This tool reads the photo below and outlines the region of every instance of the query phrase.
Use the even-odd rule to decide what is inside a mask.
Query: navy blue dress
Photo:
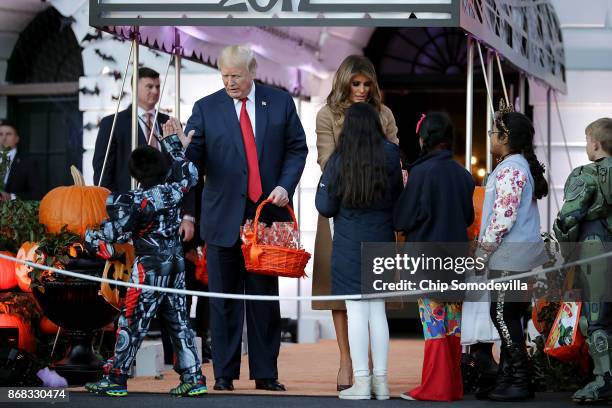
[[[332,295],[342,295],[361,294],[361,242],[394,242],[395,238],[393,226],[393,207],[402,190],[402,179],[399,148],[391,142],[384,141],[384,147],[386,158],[386,165],[389,182],[384,198],[369,208],[348,208],[341,206],[341,200],[336,194],[332,181],[340,165],[339,155],[334,154],[326,165],[317,190],[315,201],[316,207],[320,214],[327,218],[334,217],[334,228],[331,265],[332,277]]]

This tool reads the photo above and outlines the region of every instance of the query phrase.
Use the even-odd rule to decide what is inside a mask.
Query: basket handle
[[[272,200],[268,198],[260,203],[257,208],[253,224],[253,232],[254,236],[253,239],[252,244],[256,245],[258,236],[257,231],[258,233],[258,226],[260,214],[264,206],[272,202]],[[294,224],[294,228],[299,232],[299,228],[297,222],[294,212],[291,206],[287,204],[285,207],[287,208],[289,212]]]

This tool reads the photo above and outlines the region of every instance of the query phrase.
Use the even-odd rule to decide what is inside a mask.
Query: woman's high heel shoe
[[[337,379],[337,390],[338,392],[343,391],[351,387],[352,385],[352,374],[351,374],[349,382],[349,384],[340,384],[339,382],[340,374],[342,370],[342,368],[340,368],[338,372]]]

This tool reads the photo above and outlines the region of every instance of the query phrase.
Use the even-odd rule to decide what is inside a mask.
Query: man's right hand
[[[188,220],[183,219],[179,227],[179,236],[181,236],[183,242],[187,242],[191,240],[194,236],[195,226],[193,222]]]
[[[10,201],[11,199],[11,194],[3,191],[0,191],[0,201]]]

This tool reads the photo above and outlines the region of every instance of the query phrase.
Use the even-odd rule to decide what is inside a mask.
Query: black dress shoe
[[[219,391],[233,391],[234,389],[233,382],[231,379],[223,378],[216,379],[213,389]]]
[[[266,379],[264,380],[255,380],[256,388],[256,389],[260,390],[275,391],[286,391],[286,389],[284,385],[280,383],[275,379]]]

